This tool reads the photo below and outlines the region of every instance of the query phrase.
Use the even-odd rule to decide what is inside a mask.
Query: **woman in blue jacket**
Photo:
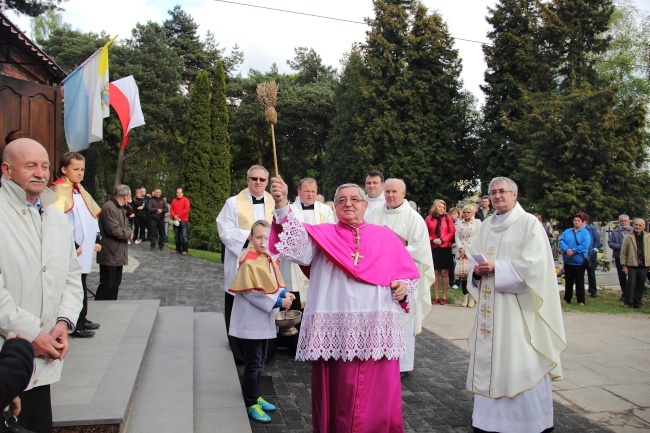
[[[591,241],[591,237],[588,231],[582,226],[587,217],[583,212],[579,212],[574,215],[573,222],[573,228],[568,229],[563,232],[560,238],[559,243],[563,256],[565,275],[565,293],[563,303],[571,303],[574,283],[576,288],[576,296],[579,306],[585,306],[585,292],[584,279],[585,267],[589,248]]]

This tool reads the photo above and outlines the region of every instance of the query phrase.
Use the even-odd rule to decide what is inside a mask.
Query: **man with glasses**
[[[230,326],[230,317],[234,300],[234,296],[228,292],[238,266],[239,257],[247,244],[247,240],[253,223],[258,220],[264,220],[271,222],[273,209],[275,205],[273,198],[265,190],[269,182],[269,173],[264,167],[257,165],[252,165],[247,172],[247,181],[248,187],[227,200],[216,219],[218,234],[225,248],[223,259],[224,266],[225,316],[227,334]],[[243,361],[243,356],[234,337],[229,337],[230,343],[235,359]]]
[[[608,237],[608,246],[613,250],[612,257],[614,260],[617,271],[619,283],[621,290],[621,301],[625,301],[625,293],[627,285],[627,275],[623,270],[620,258],[620,254],[624,237],[633,231],[632,227],[630,225],[630,220],[629,216],[625,214],[621,214],[618,221],[619,225],[618,227],[611,231]]]
[[[482,223],[467,251],[470,258],[471,280],[467,282],[470,293],[478,302],[474,327],[469,339],[471,352],[466,389],[475,394],[472,424],[477,432],[508,432],[537,433],[553,430],[553,404],[551,378],[562,377],[560,354],[567,348],[557,287],[554,262],[544,229],[535,217],[527,212],[517,203],[518,189],[516,183],[505,177],[497,177],[490,182],[489,194],[496,213]]]
[[[365,223],[363,218],[368,206],[363,191],[356,184],[344,184],[337,189],[334,200],[338,224],[305,225],[296,219],[288,205],[286,184],[280,179],[273,178],[271,189],[276,204],[275,221],[269,242],[270,250],[282,258],[310,268],[310,283],[296,357],[297,361],[311,361],[312,430],[323,432],[359,431],[370,432],[404,432],[399,358],[405,355],[403,327],[419,276],[418,270],[399,237],[388,228]]]

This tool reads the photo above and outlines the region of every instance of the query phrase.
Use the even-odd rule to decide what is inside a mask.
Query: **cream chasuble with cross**
[[[543,226],[517,203],[511,211],[504,215],[494,215],[483,222],[469,249],[470,269],[475,265],[471,255],[483,254],[488,261],[495,260],[495,273],[480,279],[471,279],[468,289],[477,302],[477,313],[469,342],[471,354],[467,382],[467,390],[494,399],[505,397],[511,398],[537,386],[548,373],[553,378],[561,378],[560,354],[566,349],[566,344],[553,259]]]

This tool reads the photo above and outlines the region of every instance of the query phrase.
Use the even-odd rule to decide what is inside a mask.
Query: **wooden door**
[[[49,155],[52,175],[57,169],[61,153],[62,119],[62,97],[58,87],[49,86],[28,82],[5,76],[0,76],[0,145],[4,148],[4,138],[8,132],[18,129],[27,133],[29,137],[41,143],[46,149]],[[51,175],[50,182],[54,179]]]

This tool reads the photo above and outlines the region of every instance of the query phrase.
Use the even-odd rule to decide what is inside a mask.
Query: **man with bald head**
[[[22,408],[19,424],[34,432],[50,432],[52,428],[50,385],[60,379],[64,359],[68,350],[68,332],[73,331],[82,306],[81,268],[78,262],[70,226],[66,215],[53,205],[59,197],[46,187],[50,174],[50,161],[45,148],[35,140],[20,138],[8,144],[3,152],[2,173],[2,185],[0,189],[0,237],[3,241],[3,246],[0,250],[0,333],[5,335],[9,332],[24,334],[32,344],[36,356],[34,373],[26,391],[20,395]]]
[[[411,305],[409,320],[404,327],[404,333],[406,345],[406,355],[400,358],[400,372],[404,374],[414,369],[415,344],[415,336],[422,332],[422,322],[431,310],[431,302],[430,287],[435,279],[434,269],[427,227],[422,216],[417,213],[405,199],[406,193],[406,187],[403,179],[387,179],[384,185],[385,206],[376,209],[366,216],[366,221],[369,223],[388,227],[399,236],[417,266],[420,276],[416,293]]]

